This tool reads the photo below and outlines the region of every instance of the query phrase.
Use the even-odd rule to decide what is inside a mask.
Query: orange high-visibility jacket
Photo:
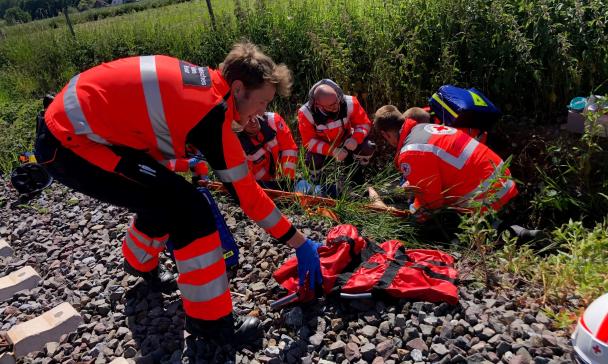
[[[346,139],[350,137],[354,138],[358,144],[361,144],[370,132],[372,124],[363,108],[355,96],[342,95],[342,90],[337,87],[333,81],[324,80],[314,85],[310,92],[311,96],[315,88],[322,84],[327,84],[335,88],[338,93],[342,98],[340,105],[340,110],[335,120],[330,118],[326,118],[322,113],[315,109],[310,100],[299,109],[298,114],[298,126],[303,144],[308,151],[315,153],[329,156],[335,148],[339,148]]]
[[[246,214],[274,237],[283,240],[289,239],[296,231],[258,185],[248,169],[246,158],[238,139],[231,127],[231,121],[239,119],[229,87],[219,71],[206,67],[199,67],[175,58],[157,55],[125,58],[96,66],[73,77],[58,95],[45,113],[45,120],[49,129],[62,144],[89,162],[113,173],[121,157],[113,152],[113,148],[123,146],[144,151],[160,162],[186,157],[186,143],[191,144],[203,153],[211,166]]]
[[[292,179],[295,178],[295,171],[297,163],[298,153],[297,148],[290,130],[287,124],[284,120],[278,113],[270,112],[266,112],[260,120],[260,129],[255,136],[250,136],[244,131],[239,133],[239,138],[247,156],[249,167],[257,181],[271,181],[280,176],[284,176]]]
[[[447,206],[459,207],[468,210],[473,200],[483,200],[487,207],[498,210],[518,193],[514,181],[504,176],[510,176],[509,170],[505,168],[502,159],[487,147],[465,133],[454,128],[435,124],[418,124],[413,120],[407,119],[402,128],[395,161],[398,168],[410,185],[420,188],[421,192],[416,195],[413,206],[415,210],[423,207],[427,209],[435,209]],[[498,178],[503,170],[503,178]]]

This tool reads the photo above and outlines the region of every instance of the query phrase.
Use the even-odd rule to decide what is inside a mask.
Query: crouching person
[[[388,144],[397,149],[395,164],[402,174],[407,185],[414,187],[418,190],[409,210],[418,214],[420,220],[424,221],[431,212],[447,207],[451,207],[461,211],[470,211],[481,204],[483,210],[499,211],[518,194],[516,184],[510,177],[510,172],[500,157],[486,146],[465,133],[452,127],[428,123],[430,115],[421,109],[409,110],[402,114],[395,106],[387,105],[377,110],[374,117],[374,125]],[[531,231],[518,227],[511,230],[520,236],[530,235]]]
[[[264,188],[286,190],[293,186],[298,158],[297,148],[288,125],[278,113],[268,112],[250,119],[245,125],[243,131],[238,133],[239,140],[246,154],[249,167],[257,182]]]
[[[368,135],[371,129],[371,122],[356,97],[346,95],[338,85],[329,79],[323,79],[315,84],[309,91],[309,99],[300,109],[298,113],[298,125],[303,144],[307,151],[306,158],[306,164],[310,171],[314,183],[322,182],[322,172],[328,161],[334,159],[354,167],[352,182],[361,185],[364,181],[362,166],[366,166],[374,152],[376,146],[368,140]]]
[[[168,239],[172,241],[178,274],[177,285],[181,293],[185,315],[185,327],[191,334],[225,343],[246,344],[259,340],[260,321],[250,316],[239,325],[233,317],[231,296],[217,228],[208,202],[195,186],[163,165],[164,161],[185,159],[188,145],[200,151],[246,214],[276,239],[295,248],[303,283],[307,275],[311,285],[317,284],[320,275],[319,258],[316,250],[319,244],[307,238],[293,226],[258,185],[248,169],[245,155],[231,126],[233,121],[243,124],[265,111],[275,94],[288,95],[291,84],[290,71],[283,65],[277,65],[252,44],[242,43],[234,46],[218,70],[198,66],[173,58],[159,55],[124,58],[94,67],[73,77],[46,110],[43,127],[37,133],[36,156],[56,180],[78,191],[108,203],[129,208],[136,213],[122,244],[125,271],[154,283],[159,279],[159,256]]]

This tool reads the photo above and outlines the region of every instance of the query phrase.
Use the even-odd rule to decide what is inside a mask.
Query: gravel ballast
[[[32,266],[44,280],[37,288],[17,294],[0,304],[0,334],[18,323],[26,321],[63,302],[69,302],[82,316],[85,323],[74,332],[19,360],[23,363],[106,363],[120,356],[137,363],[300,363],[568,363],[571,350],[567,331],[555,329],[551,321],[523,288],[509,291],[477,289],[465,285],[460,287],[460,303],[454,306],[404,300],[393,302],[320,300],[316,302],[275,312],[270,310],[270,302],[286,294],[272,278],[272,272],[293,253],[292,249],[275,242],[257,226],[245,217],[238,207],[228,202],[219,204],[240,248],[240,265],[231,283],[234,313],[257,315],[264,322],[263,346],[235,351],[229,344],[219,347],[184,335],[183,312],[178,293],[164,294],[151,292],[141,281],[124,273],[122,267],[121,241],[132,215],[123,209],[104,204],[56,184],[26,206],[15,209],[9,207],[16,197],[15,192],[0,179],[0,199],[4,200],[0,212],[0,237],[6,240],[14,250],[14,258],[0,258],[0,277],[27,265]],[[321,240],[331,226],[327,223],[291,216],[295,225],[312,238]],[[163,255],[163,264],[172,269],[172,262]]]

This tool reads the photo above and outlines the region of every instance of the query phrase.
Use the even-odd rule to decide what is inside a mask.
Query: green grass
[[[41,103],[35,102],[9,102],[0,100],[0,174],[9,173],[14,166],[18,164],[18,157],[20,153],[33,150],[33,140],[35,129],[36,112],[42,107]]]
[[[593,228],[585,228],[580,221],[571,221],[552,231],[553,241],[551,249],[558,250],[553,254],[538,254],[537,250],[526,247],[518,247],[513,244],[508,244],[496,255],[497,263],[507,271],[526,282],[542,284],[545,302],[556,303],[564,303],[568,298],[578,296],[588,303],[595,298],[608,291],[608,272],[606,268],[608,264],[608,220],[596,224]]]

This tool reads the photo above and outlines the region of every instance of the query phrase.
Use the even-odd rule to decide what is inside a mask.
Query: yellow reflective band
[[[488,107],[487,103],[478,95],[470,90],[467,91],[471,94],[474,104],[475,105],[477,106]]]
[[[445,109],[455,118],[459,117],[458,116],[458,114],[453,110],[445,103],[439,97],[437,93],[436,93],[431,97],[435,100]]]

